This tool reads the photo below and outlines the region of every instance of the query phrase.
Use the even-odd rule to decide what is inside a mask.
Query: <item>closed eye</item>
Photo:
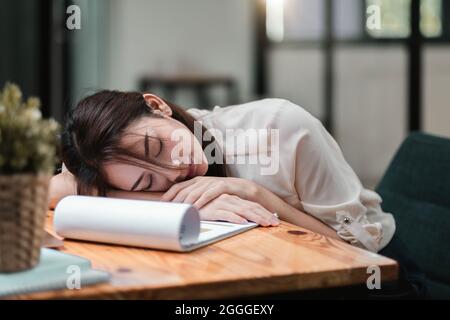
[[[150,141],[148,133],[146,133],[144,139],[144,152],[145,158],[149,159],[150,149],[149,145]],[[163,143],[161,139],[158,139],[159,145],[159,149],[157,153],[156,152],[155,157],[159,156],[163,149]]]
[[[158,139],[159,143],[159,149],[158,153],[154,156],[156,157],[160,155],[163,149],[163,143],[161,139]]]
[[[153,178],[151,174],[149,176],[148,174],[149,180],[149,184],[148,182],[147,186],[140,190],[143,191],[147,191],[151,188],[152,184],[152,182]]]

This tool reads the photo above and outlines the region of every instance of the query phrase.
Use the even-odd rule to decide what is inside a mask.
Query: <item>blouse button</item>
[[[349,217],[345,217],[344,219],[344,223],[348,225],[348,223],[349,225],[351,221]]]

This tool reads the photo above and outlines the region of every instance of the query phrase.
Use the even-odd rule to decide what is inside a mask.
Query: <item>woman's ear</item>
[[[159,113],[163,115],[170,116],[168,117],[172,116],[172,110],[163,99],[153,94],[146,93],[142,95],[147,105],[148,106],[153,109],[155,113]]]

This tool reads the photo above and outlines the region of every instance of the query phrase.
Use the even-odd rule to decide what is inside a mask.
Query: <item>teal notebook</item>
[[[84,258],[64,253],[50,249],[42,248],[40,262],[35,268],[25,271],[16,273],[0,274],[0,297],[42,291],[61,289],[74,289],[80,287],[81,289],[85,286],[108,281],[110,277],[108,273],[92,269],[90,261]]]

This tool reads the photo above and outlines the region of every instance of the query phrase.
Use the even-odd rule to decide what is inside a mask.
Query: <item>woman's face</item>
[[[143,117],[129,126],[121,139],[121,146],[140,155],[141,157],[150,158],[160,163],[178,166],[180,168],[167,168],[148,162],[144,163],[146,168],[136,165],[118,162],[110,162],[105,164],[103,168],[108,182],[114,188],[130,191],[165,191],[174,184],[193,177],[206,174],[208,167],[207,159],[198,140],[183,124],[167,115],[161,117]],[[140,161],[135,159],[131,160]]]

